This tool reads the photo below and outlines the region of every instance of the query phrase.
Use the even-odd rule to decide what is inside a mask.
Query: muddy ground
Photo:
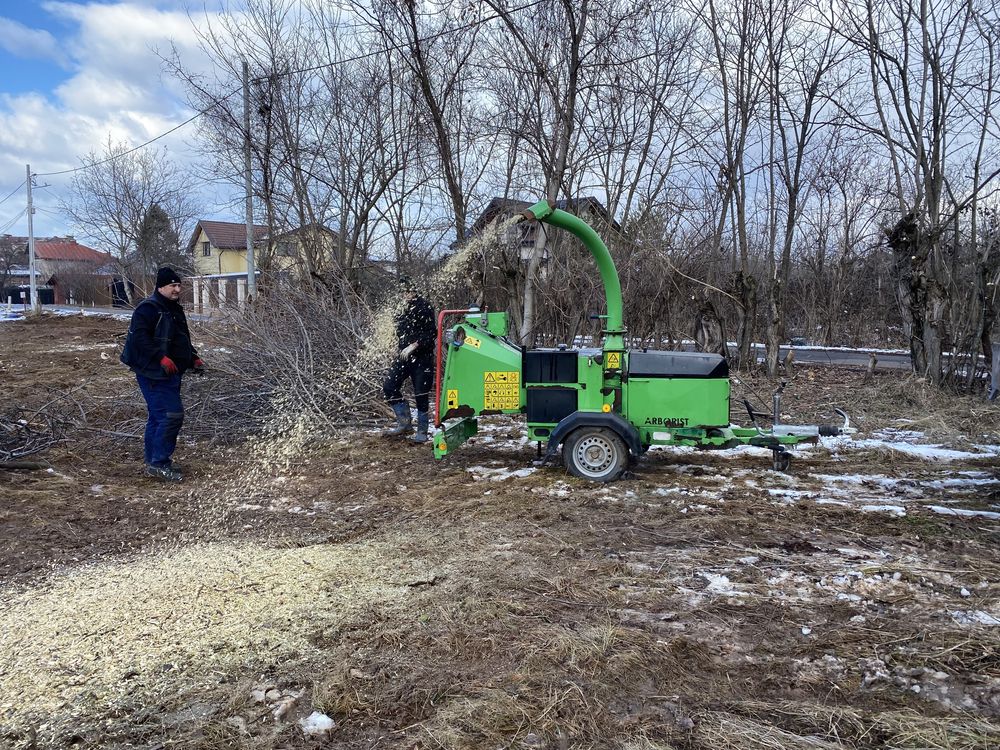
[[[570,478],[560,467],[539,467],[513,420],[484,423],[482,435],[438,465],[427,448],[380,440],[369,426],[336,434],[294,453],[200,439],[183,442],[176,457],[188,477],[181,486],[158,484],[140,474],[142,405],[116,355],[126,322],[93,317],[0,324],[0,414],[20,405],[51,411],[54,398],[64,423],[46,449],[31,457],[52,469],[0,474],[0,747],[23,748],[803,748],[994,748],[1000,746],[1000,516],[1000,415],[979,398],[941,397],[920,383],[887,373],[864,385],[862,372],[821,369],[797,371],[785,407],[804,420],[828,419],[833,405],[845,406],[860,420],[861,442],[833,441],[798,454],[788,475],[773,472],[767,453],[651,450],[628,478],[607,486]],[[733,392],[766,398],[773,384],[757,376],[735,384]],[[315,711],[334,721],[327,729],[306,721]]]

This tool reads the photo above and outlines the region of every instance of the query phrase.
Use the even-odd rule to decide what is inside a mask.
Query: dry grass
[[[1000,745],[1000,728],[996,724],[967,717],[936,717],[912,710],[867,711],[860,709],[801,703],[783,702],[746,701],[730,708],[739,715],[750,718],[746,727],[751,736],[756,732],[765,737],[776,723],[799,734],[827,738],[850,747],[888,747],[927,750],[992,750]],[[720,747],[751,747],[755,745],[722,745]]]
[[[899,428],[924,432],[929,439],[960,442],[963,435],[973,442],[1000,442],[1000,409],[985,400],[984,396],[959,393],[935,387],[923,378],[886,372],[879,373],[870,383],[863,383],[863,371],[858,369],[823,367],[807,367],[802,365],[788,382],[782,400],[783,410],[795,423],[840,422],[832,409],[839,406],[850,414],[853,425],[865,432],[888,428]],[[742,400],[748,397],[757,409],[771,413],[771,395],[783,378],[774,379],[757,370],[736,373],[732,396],[732,418],[741,423],[748,422]]]

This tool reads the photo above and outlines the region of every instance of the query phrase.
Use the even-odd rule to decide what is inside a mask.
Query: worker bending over
[[[398,346],[398,357],[391,367],[383,385],[384,395],[396,415],[396,425],[382,434],[387,437],[397,437],[412,433],[411,408],[400,392],[407,377],[411,379],[417,411],[417,429],[410,439],[420,444],[428,440],[429,412],[429,394],[433,378],[434,350],[437,333],[433,309],[427,299],[419,295],[416,286],[408,276],[400,275],[400,284],[406,299],[405,306],[396,319],[396,331]]]

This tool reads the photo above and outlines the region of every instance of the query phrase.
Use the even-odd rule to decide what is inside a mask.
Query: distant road
[[[811,346],[794,346],[784,345],[779,347],[779,359],[783,360],[789,349],[794,350],[794,362],[803,364],[838,366],[867,367],[873,350],[867,349],[827,348]],[[910,355],[906,353],[874,350],[877,360],[876,369],[907,370],[911,369]],[[753,344],[753,350],[759,361],[764,359],[766,350],[764,344]],[[695,351],[694,343],[684,343],[683,348],[688,351]],[[730,355],[736,351],[735,343],[730,341],[729,347]]]
[[[848,366],[867,367],[871,356],[871,351],[853,349],[781,346],[779,358],[783,359],[790,348],[794,353],[794,361],[798,363],[820,364],[836,366]],[[908,370],[912,368],[910,354],[883,352],[875,351],[875,355],[877,359],[876,369],[889,369]],[[756,344],[755,349],[758,357],[764,357],[764,347]]]

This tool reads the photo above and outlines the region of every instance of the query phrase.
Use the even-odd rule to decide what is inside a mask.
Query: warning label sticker
[[[516,371],[485,371],[484,376],[484,410],[513,410],[520,408],[520,373]]]
[[[607,360],[606,369],[621,369],[621,352],[609,352],[607,355]]]
[[[446,395],[446,401],[448,409],[457,408],[458,404],[458,389],[448,389]]]
[[[471,336],[466,336],[465,343],[470,346],[477,349],[481,347],[481,340],[475,337]]]

